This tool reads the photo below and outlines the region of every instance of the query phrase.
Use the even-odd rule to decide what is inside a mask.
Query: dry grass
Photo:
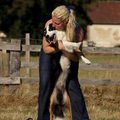
[[[6,86],[3,87],[5,88],[3,96],[0,97],[0,120],[26,120],[26,119],[31,117],[32,118],[35,120],[37,119],[38,101],[38,88],[39,88],[38,84],[36,85],[30,85],[29,90],[27,88],[27,84],[26,83],[22,84],[21,84],[16,95],[12,96],[9,96],[8,91],[8,87]],[[120,118],[120,99],[114,98],[116,99],[102,99],[100,95],[108,94],[113,95],[111,94],[115,95],[114,91],[115,92],[120,90],[119,86],[117,89],[98,87],[91,86],[89,87],[83,86],[81,87],[84,95],[86,94],[89,95],[96,95],[96,97],[94,98],[89,98],[85,97],[86,105],[88,110],[89,116],[91,120],[119,120]],[[70,120],[69,117],[70,119],[69,113],[67,113],[65,114],[66,118],[65,120]]]
[[[104,100],[106,99],[96,98],[91,99],[93,98],[89,99],[87,99],[86,102],[89,115],[91,120],[119,120],[120,118],[120,100],[119,100],[113,99],[115,100],[108,99]]]
[[[11,96],[7,94],[8,90],[8,87],[6,86],[3,87],[7,89],[4,89],[4,93],[3,96],[0,97],[0,120],[26,120],[26,119],[31,117],[35,119],[37,119],[37,115],[38,103],[38,85],[31,85],[28,90],[27,84],[24,83],[23,85],[22,83],[17,91],[17,94],[13,96]]]
[[[37,119],[38,103],[38,92],[39,85],[31,85],[29,86],[25,83],[24,83],[20,85],[18,91],[17,89],[17,94],[16,94],[13,96],[9,96],[8,91],[9,86],[4,86],[4,92],[3,94],[3,90],[0,94],[1,95],[0,100],[0,120],[26,120],[26,119],[31,117],[32,118],[35,120]],[[118,86],[114,87],[114,86],[88,86],[81,86],[83,93],[83,95],[88,96],[92,95],[97,96],[93,98],[91,97],[85,97],[86,104],[90,118],[92,120],[120,120],[120,99],[116,97],[119,96],[120,96],[120,87]],[[92,78],[103,79],[119,79],[120,77],[120,71],[110,70],[105,71],[93,70],[80,70],[79,73],[79,77],[83,78],[87,78],[94,79]],[[103,57],[104,56],[98,55],[87,55],[87,59],[88,57],[90,59],[92,63],[118,63],[119,65],[120,61],[119,56],[114,56],[116,55],[109,56],[107,55]],[[31,72],[31,76],[34,77],[38,77],[38,69],[32,69]],[[103,95],[111,95],[115,97],[111,99],[102,98]],[[24,77],[26,72],[26,70],[22,68],[20,72],[22,77]],[[31,61],[38,62],[39,57],[31,57]],[[69,120],[69,113],[67,113],[65,114],[66,118],[65,120]],[[25,57],[21,57],[21,61],[25,61]]]

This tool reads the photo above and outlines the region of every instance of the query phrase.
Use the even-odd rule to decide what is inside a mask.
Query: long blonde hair
[[[52,15],[53,16],[57,17],[59,19],[64,22],[67,22],[68,21],[66,28],[66,36],[67,40],[71,42],[75,41],[75,36],[76,22],[76,17],[74,11],[75,10],[70,9],[70,13],[69,10],[65,7],[67,6],[61,5],[63,6],[58,6],[57,8],[53,10]]]

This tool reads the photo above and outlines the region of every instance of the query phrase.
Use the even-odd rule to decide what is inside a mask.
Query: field
[[[27,84],[25,83],[20,85],[18,91],[17,89],[17,94],[13,95],[14,96],[9,96],[8,91],[8,86],[4,84],[4,94],[2,90],[1,92],[0,103],[0,120],[26,120],[26,119],[31,117],[35,120],[37,119],[38,101],[38,92],[39,86],[38,84],[29,86],[29,91],[27,88]],[[120,120],[120,87],[118,86],[81,86],[84,97],[85,95],[85,100],[90,119],[91,120]],[[100,79],[119,79],[120,77],[120,71],[116,70],[117,71],[109,70],[104,71],[96,70],[79,70],[78,76],[81,78]],[[93,63],[115,63],[119,64],[120,63],[120,59],[119,55],[87,55],[87,56],[91,61]],[[32,69],[31,72],[31,76],[34,77],[38,77],[38,69]],[[25,69],[21,69],[20,74],[22,77],[25,76]],[[31,61],[38,62],[38,57],[31,57]],[[70,120],[68,111],[65,115],[66,116],[65,120]],[[21,61],[25,61],[25,57],[21,57]],[[107,99],[106,97],[107,94]]]

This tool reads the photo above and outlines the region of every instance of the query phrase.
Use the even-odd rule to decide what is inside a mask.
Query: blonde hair
[[[65,7],[67,6],[61,5],[63,6],[60,6],[53,10],[52,15],[53,16],[57,17],[59,19],[64,22],[67,22],[68,21],[66,28],[66,34],[67,40],[71,42],[75,41],[75,36],[76,22],[76,17],[74,11],[75,10],[70,9],[70,13],[69,10]]]

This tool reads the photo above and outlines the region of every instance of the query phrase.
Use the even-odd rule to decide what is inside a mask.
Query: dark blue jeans
[[[52,82],[51,77],[52,79],[52,66],[51,59],[52,55],[48,55],[44,53],[43,48],[42,48],[40,53],[39,70],[40,77],[39,92],[39,96],[38,101],[39,105],[38,112],[38,119],[36,120],[49,120],[49,111],[50,95],[50,91]],[[80,85],[78,81],[77,74],[75,71],[77,71],[78,67],[78,63],[77,65],[73,65],[77,63],[74,62],[72,63],[73,69],[71,66],[71,72],[72,70],[75,72],[72,72],[71,73],[69,77],[68,76],[67,90],[70,97],[71,103],[72,112],[72,116],[73,120],[89,120],[89,119],[85,103],[84,98],[82,92],[80,88]],[[77,68],[75,68],[73,67],[77,66]]]

